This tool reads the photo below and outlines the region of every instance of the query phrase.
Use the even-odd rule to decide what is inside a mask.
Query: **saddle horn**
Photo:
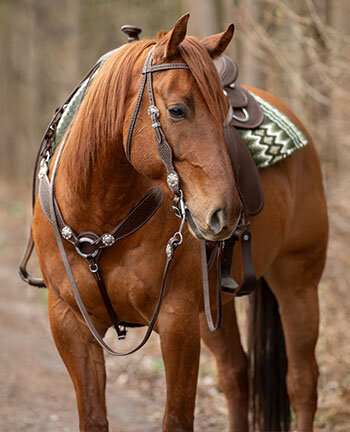
[[[130,25],[124,25],[121,27],[121,31],[125,33],[128,37],[127,42],[130,43],[139,40],[139,35],[142,31],[142,29],[136,26]]]

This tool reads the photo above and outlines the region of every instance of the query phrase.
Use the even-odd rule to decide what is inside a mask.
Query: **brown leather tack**
[[[224,127],[225,138],[235,177],[237,187],[247,216],[254,216],[262,210],[264,203],[264,196],[263,189],[260,178],[259,172],[249,150],[248,149],[246,144],[232,124]]]
[[[261,107],[252,95],[245,89],[239,85],[236,81],[238,77],[239,70],[235,61],[225,54],[220,55],[214,62],[220,77],[224,92],[228,99],[229,104],[233,107],[233,114],[232,123],[236,128],[251,129],[258,127],[263,120],[263,113]]]

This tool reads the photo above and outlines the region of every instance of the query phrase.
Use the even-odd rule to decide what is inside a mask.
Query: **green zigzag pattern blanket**
[[[297,150],[307,145],[308,141],[305,135],[288,117],[266,101],[255,94],[251,93],[261,106],[264,114],[264,119],[262,123],[258,128],[252,129],[237,129],[241,136],[246,142],[256,164],[258,168],[264,168],[275,164],[287,157]]]

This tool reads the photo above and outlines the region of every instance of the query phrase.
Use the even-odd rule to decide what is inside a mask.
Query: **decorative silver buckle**
[[[61,230],[62,237],[67,240],[70,240],[72,238],[73,234],[72,230],[69,226],[65,225]]]
[[[153,115],[157,117],[159,117],[160,113],[159,114],[159,109],[154,105],[150,105],[148,109],[148,113],[149,117],[152,117]]]
[[[178,186],[179,184],[179,178],[176,172],[172,172],[168,174],[167,178],[167,182],[168,186],[172,189]]]
[[[41,179],[47,175],[48,171],[48,166],[47,162],[45,158],[43,158],[40,163],[40,168],[38,174],[38,178]]]
[[[102,242],[104,246],[111,246],[115,243],[115,239],[113,235],[109,233],[105,233],[102,237]]]
[[[160,114],[159,109],[154,105],[150,105],[148,109],[148,114],[152,121],[152,128],[154,128],[161,127],[161,123],[159,122],[159,118]]]

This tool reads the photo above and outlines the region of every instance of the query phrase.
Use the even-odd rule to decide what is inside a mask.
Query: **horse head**
[[[193,234],[200,239],[217,240],[229,237],[238,223],[242,206],[236,187],[230,160],[227,152],[223,129],[228,108],[216,69],[212,60],[224,52],[233,36],[233,24],[225,32],[208,37],[200,42],[196,38],[186,36],[188,18],[188,14],[180,18],[170,32],[161,32],[153,49],[153,65],[184,62],[189,66],[189,70],[183,69],[172,69],[153,73],[153,89],[156,104],[159,110],[159,117],[166,138],[172,149],[174,166],[178,174],[188,210],[187,214]],[[130,159],[135,169],[156,181],[162,186],[166,185],[166,172],[159,158],[153,130],[147,117],[148,97],[144,93],[133,135]],[[138,96],[139,80],[131,86],[133,93],[129,106],[134,108]],[[144,58],[139,63],[143,64]]]

